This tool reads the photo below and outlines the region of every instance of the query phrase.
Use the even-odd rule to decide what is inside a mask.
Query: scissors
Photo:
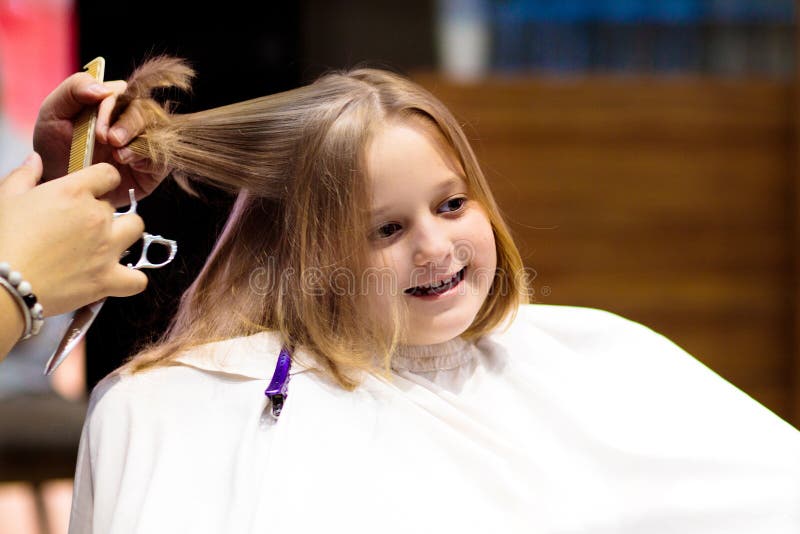
[[[48,360],[44,371],[44,375],[51,375],[55,370],[67,357],[85,335],[107,299],[103,299],[82,307],[76,310],[62,339],[55,351]],[[177,253],[177,241],[166,239],[159,235],[154,235],[144,232],[142,236],[143,245],[140,257],[136,264],[128,264],[127,268],[138,269],[154,269],[162,267],[170,263]],[[167,259],[159,263],[150,262],[147,255],[150,245],[157,245],[166,247],[168,251]],[[133,189],[129,189],[130,207],[126,212],[118,212],[114,214],[114,218],[130,214],[136,213],[137,205]]]

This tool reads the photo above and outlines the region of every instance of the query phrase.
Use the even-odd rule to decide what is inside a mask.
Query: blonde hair
[[[147,116],[147,128],[130,148],[161,166],[174,170],[173,174],[186,189],[194,179],[239,193],[223,232],[197,278],[183,296],[175,318],[162,339],[130,360],[126,366],[132,373],[168,363],[187,348],[212,341],[249,335],[266,330],[276,331],[285,345],[303,348],[317,359],[325,373],[347,390],[358,385],[358,371],[376,370],[375,354],[385,371],[404,330],[401,310],[391,310],[392,322],[371,313],[365,296],[357,285],[348,291],[308,291],[306,273],[313,272],[316,280],[329,285],[343,273],[364,273],[368,268],[369,192],[365,169],[365,148],[373,132],[388,120],[420,119],[435,127],[463,169],[472,197],[484,207],[494,232],[498,262],[490,293],[464,337],[473,340],[496,327],[528,299],[522,261],[464,133],[454,117],[434,96],[404,77],[386,71],[364,68],[326,74],[311,84],[292,90],[192,114],[172,114],[151,100],[153,88],[171,86],[187,89],[193,73],[181,59],[156,57],[134,72],[118,107],[134,106]],[[269,292],[253,287],[257,278],[259,287],[270,286]]]

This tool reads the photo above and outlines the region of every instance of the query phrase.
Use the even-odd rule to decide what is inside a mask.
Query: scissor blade
[[[63,362],[76,346],[86,333],[96,317],[105,302],[105,298],[94,303],[79,308],[75,313],[62,339],[57,348],[47,363],[44,374],[49,376],[54,372],[59,365]]]

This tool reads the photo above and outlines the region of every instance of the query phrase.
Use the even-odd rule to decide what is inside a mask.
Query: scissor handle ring
[[[177,242],[173,240],[167,239],[159,235],[153,235],[146,232],[142,235],[143,245],[141,256],[136,264],[128,264],[128,268],[139,269],[153,269],[162,267],[170,263],[175,257],[177,253]],[[166,246],[169,250],[168,258],[162,262],[158,263],[153,263],[148,260],[147,255],[148,250],[151,244],[156,244]]]

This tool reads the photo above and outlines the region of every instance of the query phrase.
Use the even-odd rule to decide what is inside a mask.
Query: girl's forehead
[[[382,177],[423,165],[439,167],[439,173],[445,170],[466,182],[465,176],[457,150],[446,138],[435,123],[422,117],[411,116],[402,119],[384,120],[374,131],[365,148],[366,170],[370,183]]]
[[[383,136],[377,139],[369,158],[368,183],[371,199],[371,214],[373,218],[380,218],[384,213],[423,204],[427,205],[445,195],[452,194],[455,189],[463,190],[468,185],[455,159],[434,142],[418,128],[401,125],[394,129],[385,131]]]

